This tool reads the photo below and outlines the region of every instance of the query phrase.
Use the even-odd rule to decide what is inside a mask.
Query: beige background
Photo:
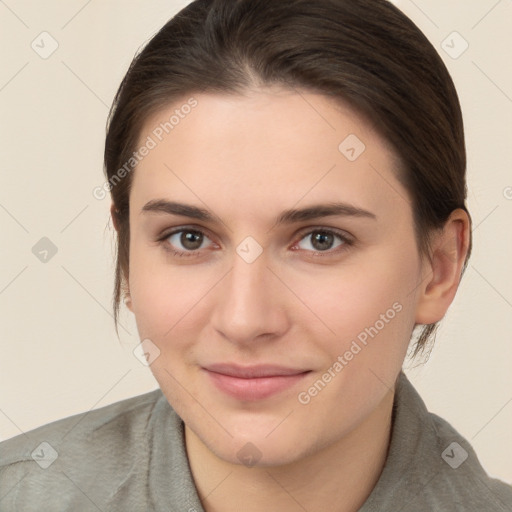
[[[0,440],[48,422],[157,388],[151,373],[131,353],[138,341],[134,320],[127,312],[122,313],[121,343],[115,337],[110,305],[113,276],[112,228],[107,224],[109,201],[94,199],[92,190],[103,183],[102,166],[103,136],[108,107],[135,51],[188,1],[71,0],[66,1],[0,0],[0,30],[2,41],[0,74],[1,160],[0,185],[0,223],[2,235],[0,269]],[[402,0],[394,2],[419,25],[442,55],[458,88],[465,118],[469,164],[469,205],[474,221],[474,253],[456,299],[442,325],[433,354],[427,364],[406,370],[431,411],[448,420],[472,444],[485,468],[492,475],[512,483],[512,277],[509,264],[512,259],[512,68],[512,3],[508,0]],[[42,236],[50,239],[59,251],[44,264],[31,251]],[[50,36],[38,36],[45,30],[59,43],[55,52],[44,60],[30,46],[34,39],[40,52],[52,49]],[[470,45],[457,59],[443,51],[443,40],[458,54],[464,41],[453,32],[457,31]]]

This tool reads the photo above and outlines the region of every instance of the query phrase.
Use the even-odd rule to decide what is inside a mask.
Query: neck
[[[186,447],[192,475],[205,512],[236,512],[240,510],[247,512],[259,512],[278,509],[283,512],[301,511],[316,512],[327,510],[338,512],[355,512],[363,505],[378,481],[386,460],[390,439],[392,410],[394,394],[392,389],[368,417],[348,434],[334,443],[304,458],[282,466],[254,467],[249,468],[222,460],[212,453],[192,431],[185,426]]]

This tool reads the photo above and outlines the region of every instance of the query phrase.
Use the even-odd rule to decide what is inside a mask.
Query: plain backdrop
[[[115,334],[111,310],[113,275],[113,229],[108,220],[110,199],[96,200],[92,189],[103,184],[102,157],[107,113],[116,90],[136,51],[173,15],[189,1],[70,0],[66,1],[0,0],[1,65],[0,70],[1,167],[0,192],[1,259],[0,264],[0,440],[49,422],[155,389],[158,385],[147,368],[131,352],[139,342],[133,316],[124,310],[121,316],[120,341]],[[512,484],[512,277],[509,266],[512,259],[512,3],[508,0],[402,0],[394,2],[421,28],[446,62],[458,90],[465,120],[468,165],[469,207],[473,218],[474,251],[457,296],[441,326],[432,355],[425,364],[405,362],[405,371],[431,411],[448,420],[474,447],[484,468],[492,475]]]

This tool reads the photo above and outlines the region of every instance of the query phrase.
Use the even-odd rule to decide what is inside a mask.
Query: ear
[[[114,203],[113,202],[111,203],[110,212],[114,228],[117,232],[119,229],[119,227],[117,221],[117,212],[116,214],[117,209]]]
[[[133,312],[132,306],[132,302],[130,294],[128,281],[122,284],[122,291],[123,301],[126,307],[132,312]],[[112,203],[110,209],[111,216],[114,227],[116,231],[119,231],[119,228],[117,214],[117,209],[114,203]]]
[[[431,261],[425,260],[423,271],[423,279],[419,287],[416,320],[416,324],[432,324],[442,319],[453,300],[459,285],[463,265],[468,251],[471,233],[471,225],[469,217],[463,209],[456,209],[451,214],[443,228],[433,236],[432,243]]]
[[[125,290],[123,293],[123,301],[126,307],[133,313],[132,302],[130,294],[130,292],[127,285],[126,284]]]

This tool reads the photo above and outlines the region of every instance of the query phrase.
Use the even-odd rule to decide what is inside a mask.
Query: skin
[[[456,292],[469,241],[469,221],[464,211],[456,209],[432,241],[432,259],[421,258],[416,245],[410,197],[396,177],[397,161],[392,150],[367,121],[346,106],[318,94],[268,88],[248,91],[242,96],[195,94],[198,104],[137,166],[130,195],[130,229],[129,308],[134,314],[141,339],[149,338],[161,351],[150,367],[169,403],[184,420],[186,447],[194,480],[206,511],[355,511],[362,505],[379,479],[388,450],[394,389],[415,324],[434,323],[443,317]],[[223,361],[247,366],[267,362],[311,371],[299,384],[270,397],[252,402],[235,399],[218,390],[200,367]],[[308,390],[348,349],[360,333],[377,322],[395,303],[402,307],[335,376],[306,405],[298,400],[299,393]],[[373,213],[376,218],[360,216],[330,216],[275,226],[275,218],[284,210],[340,201]],[[205,208],[221,220],[207,221],[159,212],[143,212],[144,205],[159,198]],[[203,231],[192,257],[174,255],[164,247],[191,253],[178,234],[157,241],[174,227]],[[351,133],[364,142],[366,149],[355,161],[349,161],[337,147]],[[249,235],[261,246],[262,252],[251,264],[236,253],[237,246]],[[148,119],[140,136],[141,144],[159,123],[169,119],[179,102]],[[331,229],[351,238],[352,245],[335,236],[324,246],[314,245],[314,230]],[[236,454],[249,442],[257,448],[260,457],[253,467],[245,466]]]

